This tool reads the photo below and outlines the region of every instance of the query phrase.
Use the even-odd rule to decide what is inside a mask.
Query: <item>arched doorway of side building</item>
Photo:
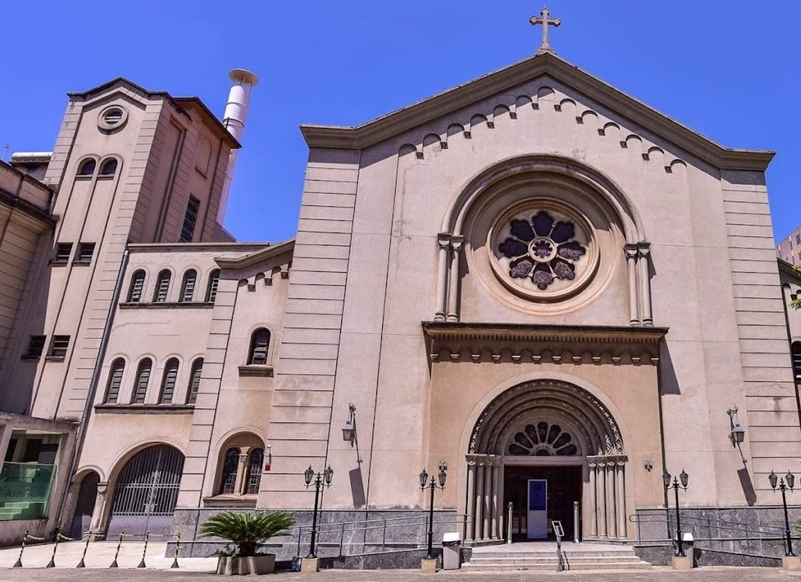
[[[473,428],[466,458],[468,466],[467,477],[466,512],[469,516],[466,538],[477,541],[504,539],[508,532],[508,503],[512,504],[511,530],[515,539],[546,539],[553,536],[552,521],[561,521],[567,538],[573,538],[577,526],[580,539],[627,539],[626,488],[626,457],[619,426],[607,407],[587,390],[566,382],[551,380],[538,380],[520,384],[503,392],[486,407]],[[577,508],[578,520],[573,519]]]

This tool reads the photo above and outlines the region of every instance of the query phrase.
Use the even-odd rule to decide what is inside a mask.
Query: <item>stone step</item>
[[[555,571],[557,568],[557,563],[555,559],[551,564],[538,564],[528,565],[520,564],[516,565],[498,564],[488,564],[474,565],[470,562],[463,565],[463,570],[476,572],[497,571]],[[651,564],[641,561],[637,563],[621,563],[599,564],[585,563],[587,564],[565,564],[565,571],[584,571],[607,570],[642,570],[651,569]]]
[[[557,562],[556,556],[543,557],[539,557],[519,556],[521,557],[472,558],[471,563],[475,564],[490,563],[507,564],[530,563],[546,563]],[[640,560],[637,556],[615,557],[573,557],[565,556],[564,561],[572,563],[626,563],[639,562]]]
[[[557,569],[558,563],[555,544],[543,544],[530,543],[501,546],[487,546],[473,549],[471,560],[464,567],[471,571],[535,570],[542,571]],[[587,543],[589,544],[563,545],[564,566],[566,570],[635,570],[648,569],[652,566],[638,557],[631,546],[622,546]]]

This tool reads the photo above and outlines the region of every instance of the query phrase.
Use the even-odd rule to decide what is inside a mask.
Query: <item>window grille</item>
[[[117,358],[112,364],[109,375],[107,390],[106,403],[116,403],[118,399],[124,372],[125,364],[124,360],[121,358]]]
[[[230,494],[235,492],[237,475],[238,471],[240,452],[239,448],[233,447],[227,450],[224,456],[220,485],[220,494]]]
[[[143,404],[145,401],[152,367],[152,363],[150,359],[146,359],[141,361],[138,367],[134,388],[135,388],[131,404]]]
[[[264,450],[260,448],[255,448],[250,451],[247,470],[244,494],[258,494],[260,486],[260,482],[264,458]]]
[[[175,358],[171,358],[166,364],[162,383],[160,403],[163,404],[170,404],[172,403],[179,368],[179,361]]]
[[[204,362],[203,358],[199,358],[193,362],[191,372],[187,400],[187,404],[196,404],[202,372],[203,362]]]
[[[247,364],[262,365],[266,365],[270,339],[270,332],[264,328],[260,328],[253,333],[248,361]]]
[[[180,237],[179,242],[191,242],[192,240],[198,215],[200,202],[195,197],[190,197],[186,211],[183,226]]]
[[[167,270],[164,270],[159,273],[154,298],[154,302],[159,303],[163,303],[167,301],[171,277],[171,273]]]
[[[128,302],[136,303],[141,301],[145,280],[145,272],[142,270],[136,270],[132,276],[128,297]]]
[[[66,356],[67,352],[69,346],[70,336],[53,336],[49,356],[56,358],[63,358]]]
[[[46,343],[46,335],[33,335],[30,336],[27,350],[23,357],[26,359],[39,359],[43,353]]]
[[[796,383],[801,383],[801,342],[794,342],[791,347],[792,349],[793,370]]]
[[[71,243],[59,243],[56,245],[55,256],[53,262],[58,263],[64,263],[68,262],[71,255],[73,244]]]
[[[196,277],[197,275],[195,270],[188,270],[185,274],[183,279],[180,300],[182,302],[191,302],[193,298],[196,282]]]
[[[211,272],[206,295],[206,302],[210,303],[214,303],[216,298],[217,291],[219,283],[220,274],[220,270],[218,269]]]
[[[90,263],[92,259],[95,248],[95,243],[79,243],[78,250],[75,262],[80,263]]]

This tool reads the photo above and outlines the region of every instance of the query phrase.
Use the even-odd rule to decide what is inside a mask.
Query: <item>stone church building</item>
[[[199,101],[146,90],[123,78],[71,95],[53,152],[17,154],[0,168],[0,451],[5,458],[0,486],[0,541],[7,543],[60,528],[75,538],[86,532],[178,532],[192,540],[203,517],[222,508],[311,510],[315,491],[304,486],[304,469],[335,471],[322,503],[330,522],[425,511],[429,505],[417,474],[447,464],[447,485],[434,499],[440,519],[452,518],[467,541],[488,541],[526,532],[528,481],[546,480],[548,519],[560,519],[573,535],[573,503],[579,503],[579,536],[588,540],[635,540],[636,516],[665,511],[664,471],[690,475],[682,507],[751,523],[778,501],[767,475],[797,469],[801,453],[801,319],[787,304],[801,283],[793,269],[777,264],[764,174],[773,152],[723,148],[548,51],[357,127],[301,126],[309,153],[296,238],[276,244],[236,242],[221,226],[238,136]],[[343,423],[356,430],[343,439]]]

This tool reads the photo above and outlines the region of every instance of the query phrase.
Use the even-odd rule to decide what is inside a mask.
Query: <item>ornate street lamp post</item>
[[[677,556],[685,557],[685,554],[682,543],[682,537],[680,521],[679,500],[678,492],[680,488],[686,490],[688,485],[688,475],[683,469],[678,478],[673,476],[671,484],[671,475],[666,469],[663,475],[663,482],[665,489],[673,488],[675,492],[676,514]]]
[[[317,518],[319,503],[319,498],[320,492],[323,486],[330,487],[333,471],[330,466],[321,473],[319,472],[315,473],[311,466],[304,472],[305,483],[307,488],[312,484],[312,480],[315,488],[315,496],[311,537],[310,550],[307,558],[317,558],[315,550],[317,533]]]
[[[425,468],[419,475],[421,490],[430,489],[430,508],[429,512],[427,537],[428,551],[426,559],[433,559],[433,515],[434,495],[435,489],[440,489],[444,490],[447,474],[447,465],[444,461],[440,461],[439,465],[438,484],[436,478],[432,475],[429,484],[428,479],[429,476]]]
[[[786,499],[786,489],[789,488],[792,492],[794,485],[794,476],[790,471],[781,479],[772,471],[768,477],[771,487],[775,491],[778,480],[778,485],[782,495],[782,500],[784,512],[785,524],[786,548],[786,556],[795,556],[793,551]]]

